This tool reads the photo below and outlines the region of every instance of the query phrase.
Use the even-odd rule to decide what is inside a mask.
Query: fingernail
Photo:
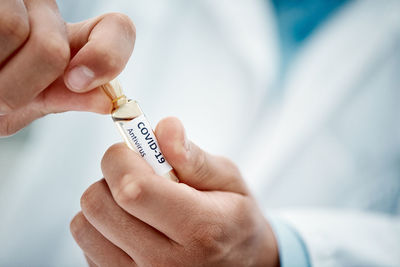
[[[74,67],[68,74],[67,79],[68,87],[73,90],[76,91],[81,91],[85,89],[91,84],[94,79],[95,75],[94,72],[85,66],[77,66],[79,67]]]

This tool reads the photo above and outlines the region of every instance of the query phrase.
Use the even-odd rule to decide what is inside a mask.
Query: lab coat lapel
[[[253,188],[260,188],[261,184],[269,184],[295,160],[293,156],[298,156],[312,138],[318,131],[340,107],[356,90],[361,89],[371,67],[376,65],[389,44],[388,37],[395,26],[394,20],[398,21],[396,11],[392,12],[390,8],[378,2],[364,1],[356,1],[342,8],[312,36],[302,49],[288,77],[285,89],[285,94],[279,119],[273,131],[260,130],[260,138],[268,136],[266,144],[259,148],[255,156],[260,159],[250,167],[250,176],[257,179],[252,180]],[[382,14],[386,15],[382,20]]]

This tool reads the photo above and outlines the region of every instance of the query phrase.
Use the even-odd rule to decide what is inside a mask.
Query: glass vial
[[[158,142],[152,129],[149,123],[137,102],[133,100],[128,100],[122,91],[120,84],[115,79],[109,83],[102,86],[103,89],[112,100],[113,104],[113,110],[111,113],[112,118],[124,140],[128,147],[143,157],[151,166],[158,175],[162,176],[174,181],[178,181],[176,174],[170,165],[166,160],[160,149]]]

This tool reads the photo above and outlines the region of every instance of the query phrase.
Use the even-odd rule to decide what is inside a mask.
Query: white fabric
[[[359,212],[355,211],[327,209],[323,210],[288,210],[279,216],[290,222],[299,232],[306,244],[309,250],[312,264],[316,266],[385,266],[398,266],[400,261],[399,250],[399,243],[400,221],[399,216],[393,216],[380,214],[369,212]]]
[[[129,95],[139,101],[153,125],[163,117],[172,115],[181,118],[187,128],[188,136],[206,150],[234,158],[266,214],[276,212],[297,230],[305,241],[314,266],[400,265],[399,193],[400,189],[399,167],[400,151],[399,91],[400,77],[400,1],[355,1],[341,9],[316,32],[300,51],[286,81],[281,99],[269,99],[269,90],[274,86],[279,64],[277,39],[273,16],[269,6],[264,0],[244,1],[192,1],[176,0],[126,1],[103,1],[93,13],[119,11],[130,14],[137,27],[137,40],[134,54],[121,79]],[[84,260],[68,231],[68,222],[79,208],[79,196],[89,184],[101,177],[99,164],[102,154],[110,144],[121,140],[109,117],[90,114],[69,113],[50,116],[32,125],[30,140],[16,160],[19,168],[10,172],[0,187],[0,266],[78,266],[84,264]]]

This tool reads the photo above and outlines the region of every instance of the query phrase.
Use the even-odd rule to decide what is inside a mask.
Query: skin
[[[270,226],[261,213],[245,185],[236,166],[227,159],[208,154],[186,139],[183,127],[177,119],[169,118],[160,122],[156,134],[165,157],[176,171],[181,183],[175,183],[156,175],[147,163],[123,144],[114,145],[105,154],[101,164],[104,178],[87,189],[81,199],[82,211],[71,221],[71,231],[77,243],[81,247],[90,266],[278,266],[279,262],[276,241]],[[0,101],[0,136],[9,136],[24,127],[34,120],[51,113],[70,111],[90,111],[104,114],[109,113],[112,107],[111,102],[99,86],[116,77],[124,68],[133,50],[135,39],[135,27],[128,17],[117,13],[107,14],[75,24],[64,23],[54,0],[0,0]]]
[[[258,208],[256,203],[246,187],[236,166],[225,158],[208,154],[186,139],[184,129],[179,120],[175,118],[168,118],[161,121],[156,130],[156,135],[165,156],[177,173],[181,183],[176,183],[155,174],[151,167],[139,156],[122,143],[112,146],[105,154],[102,161],[102,170],[105,177],[88,188],[81,198],[81,210],[71,222],[71,233],[89,260],[89,266],[279,266],[278,250],[272,230]]]
[[[75,24],[69,24],[64,22],[60,15],[55,0],[1,0],[0,7],[0,59],[0,136],[8,136],[19,130],[34,120],[48,114],[72,110],[79,111],[88,111],[106,114],[111,111],[111,104],[107,96],[98,87],[117,76],[124,68],[133,50],[135,39],[135,28],[129,17],[117,13],[107,14]],[[70,82],[72,77],[71,73],[82,67],[90,70],[91,78],[80,87],[75,86]]]

